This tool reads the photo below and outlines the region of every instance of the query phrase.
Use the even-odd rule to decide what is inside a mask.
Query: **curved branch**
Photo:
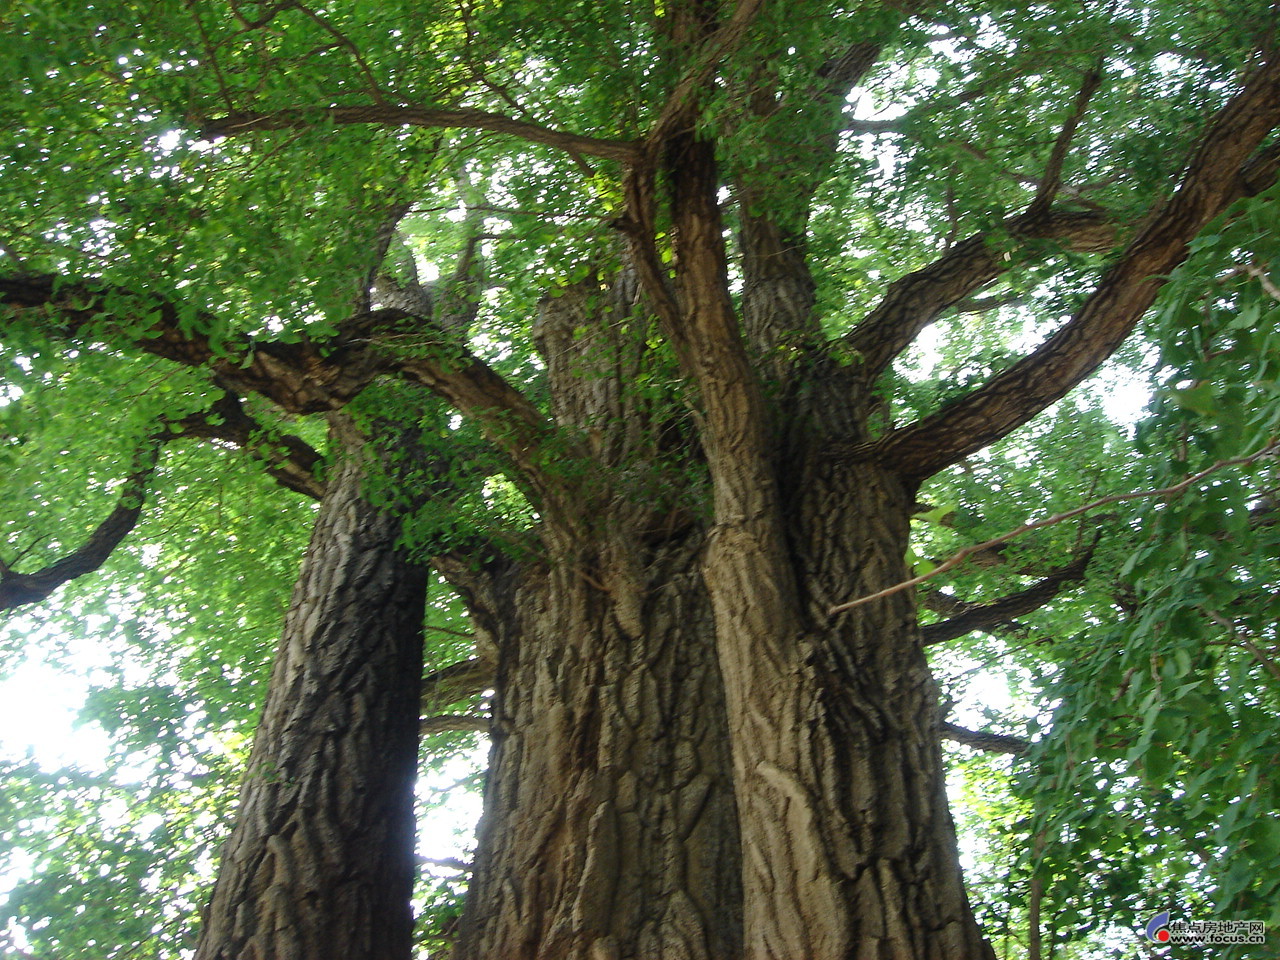
[[[1057,597],[1066,587],[1083,579],[1093,552],[1092,545],[1069,564],[1054,571],[1027,588],[986,604],[964,605],[958,613],[946,620],[921,627],[922,644],[926,646],[951,640],[977,630],[1007,623],[1014,618],[1035,611]]]
[[[580,509],[569,481],[552,477],[547,467],[578,451],[568,447],[558,450],[553,443],[557,436],[554,426],[525,395],[468,350],[466,346],[431,320],[393,309],[383,309],[368,316],[368,328],[376,331],[373,342],[386,348],[386,368],[410,381],[426,387],[476,421],[487,438],[514,463],[535,506],[547,517],[571,526]],[[400,336],[411,342],[412,352],[403,352],[395,330],[407,326],[410,331]]]
[[[855,86],[859,84],[877,61],[884,44],[882,40],[864,40],[852,43],[837,56],[831,58],[817,70],[821,84],[816,95],[830,98],[834,97],[845,100]],[[898,24],[904,23],[926,5],[925,0],[892,0],[883,6],[896,10],[900,18]]]
[[[1092,373],[1126,338],[1154,300],[1167,275],[1187,257],[1190,241],[1218,214],[1276,172],[1275,148],[1253,156],[1266,137],[1280,122],[1280,54],[1273,53],[1212,122],[1174,197],[1152,214],[1116,264],[1110,268],[1076,315],[1041,347],[969,395],[930,416],[886,435],[872,446],[875,456],[896,466],[908,479],[922,480],[1011,432],[1061,397]]]
[[[162,431],[146,439],[135,453],[129,474],[122,485],[116,507],[95,529],[78,549],[40,570],[28,574],[18,573],[0,562],[0,611],[43,601],[63,584],[100,568],[119,544],[134,528],[143,508],[148,487],[158,465],[160,453],[168,434]]]
[[[217,317],[201,312],[189,314],[176,303],[158,296],[48,275],[0,277],[0,307],[7,307],[13,322],[35,323],[70,339],[97,323],[129,330],[128,339],[136,348],[183,365],[207,369],[221,382],[241,392],[256,392],[289,412],[299,414],[329,411],[343,406],[386,369],[381,358],[361,344],[340,339],[323,344],[306,341],[287,343],[241,341],[216,345],[210,333],[221,325]],[[140,335],[133,332],[144,318],[147,324]]]
[[[1075,252],[1102,252],[1110,249],[1116,239],[1116,227],[1110,219],[1097,211],[1052,210],[1020,214],[1004,221],[999,228],[974,235],[956,244],[935,262],[894,282],[878,305],[843,339],[860,355],[865,378],[872,381],[886,369],[895,357],[946,309],[965,300],[1016,265],[1010,246],[1024,246],[1035,241],[1054,241]]]
[[[170,426],[173,436],[221,440],[234,444],[251,456],[263,462],[267,473],[285,487],[317,500],[322,499],[326,488],[317,473],[324,459],[318,451],[296,436],[270,431],[244,411],[241,399],[231,391],[227,391],[209,410],[188,416]]]
[[[200,124],[198,131],[203,138],[211,139],[261,131],[314,129],[329,123],[340,125],[413,126],[429,128],[466,128],[490,131],[579,154],[627,162],[636,160],[640,156],[639,145],[631,141],[596,138],[558,130],[499,114],[476,109],[437,109],[380,104],[374,105],[303,108],[266,112],[245,111],[207,120]]]

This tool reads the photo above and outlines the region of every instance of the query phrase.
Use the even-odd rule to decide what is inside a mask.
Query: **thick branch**
[[[943,738],[983,751],[1019,755],[1025,753],[1030,747],[1030,741],[1015,736],[982,731],[975,731],[944,721],[939,728]]]
[[[189,416],[172,424],[170,428],[173,434],[179,436],[221,440],[234,444],[266,465],[266,471],[283,486],[317,500],[323,497],[325,487],[316,474],[324,459],[320,453],[296,436],[271,432],[246,413],[239,397],[228,390],[209,410]]]
[[[1037,211],[1048,208],[1057,194],[1061,183],[1062,170],[1076,131],[1087,109],[1088,104],[1101,85],[1102,72],[1100,67],[1094,67],[1087,72],[1070,111],[1056,140],[1030,209]]]
[[[876,443],[876,456],[896,466],[908,477],[919,481],[1008,434],[1064,395],[1094,371],[1128,335],[1153,302],[1167,274],[1186,258],[1190,242],[1202,228],[1261,180],[1258,168],[1275,170],[1274,150],[1262,152],[1251,165],[1250,158],[1280,119],[1280,55],[1273,54],[1212,122],[1174,197],[1152,215],[1074,318],[1037,350],[966,397],[919,421],[889,434]]]
[[[130,473],[123,483],[115,509],[102,521],[78,549],[40,570],[27,574],[19,573],[0,563],[0,611],[43,601],[63,584],[98,569],[136,524],[144,504],[147,489],[157,466],[165,435],[161,433],[148,438],[135,453]]]
[[[1027,588],[986,604],[966,605],[950,619],[921,627],[922,642],[926,646],[951,640],[977,630],[1007,623],[1013,618],[1035,611],[1057,597],[1067,586],[1083,579],[1092,555],[1092,549],[1084,552],[1069,564],[1056,570]]]
[[[423,709],[455,703],[475,697],[494,686],[496,673],[494,664],[488,660],[476,657],[444,667],[426,676],[423,681]]]
[[[127,328],[144,317],[149,325],[130,341],[141,350],[186,366],[206,368],[222,383],[244,393],[257,392],[290,413],[303,414],[339,409],[384,370],[381,360],[361,344],[329,343],[323,348],[306,340],[296,343],[232,343],[217,351],[207,331],[218,327],[218,319],[206,314],[184,317],[175,303],[158,297],[86,284],[63,282],[51,275],[0,277],[0,307],[8,307],[14,321],[34,322],[71,339],[96,324]]]
[[[954,246],[937,261],[896,281],[878,305],[844,338],[861,356],[865,376],[874,380],[914,338],[946,309],[965,300],[1016,264],[1008,246],[1023,246],[1034,241],[1054,241],[1076,252],[1100,252],[1110,249],[1116,238],[1116,228],[1108,218],[1095,211],[1050,210],[1040,214],[1023,214],[1006,220],[999,229],[974,235]]]
[[[555,428],[524,395],[435,322],[394,309],[382,309],[346,326],[347,333],[365,333],[375,345],[385,347],[383,365],[388,372],[397,372],[407,380],[425,386],[476,421],[488,439],[516,465],[537,508],[547,516],[570,524],[580,507],[566,481],[553,479],[548,468],[574,451],[569,448],[554,450]]]
[[[272,112],[238,112],[203,122],[198,130],[202,137],[211,139],[259,131],[323,128],[327,124],[348,125],[413,126],[429,128],[465,128],[485,130],[564,150],[571,153],[622,161],[632,161],[639,156],[639,146],[631,141],[603,139],[557,130],[503,115],[475,109],[436,109],[387,105],[365,105],[291,109]]]
[[[765,0],[738,0],[730,17],[716,28],[702,43],[693,62],[673,87],[647,138],[647,145],[653,156],[672,131],[687,121],[689,111],[695,104],[698,94],[721,62],[744,41],[751,23],[765,4]]]
[[[818,95],[829,98],[835,97],[844,100],[853,88],[859,84],[878,60],[883,44],[883,40],[868,41],[864,40],[851,44],[838,55],[828,60],[818,71],[821,83]],[[900,18],[899,23],[904,22],[926,5],[924,0],[897,0],[884,5],[896,10]]]

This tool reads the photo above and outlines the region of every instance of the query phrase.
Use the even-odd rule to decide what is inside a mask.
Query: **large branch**
[[[1024,260],[1021,252],[1016,259],[1010,247],[1024,247],[1037,241],[1053,242],[1075,252],[1103,252],[1116,243],[1116,227],[1106,216],[1095,211],[1050,210],[1008,218],[998,229],[976,234],[957,244],[932,264],[897,280],[877,306],[845,337],[845,342],[860,355],[863,374],[870,382],[880,375],[893,359],[945,310],[969,297]]]
[[[475,697],[494,686],[496,679],[496,667],[490,660],[477,657],[457,662],[428,674],[423,681],[422,703],[424,711],[440,706],[452,704]]]
[[[554,129],[503,115],[476,109],[441,109],[388,105],[359,105],[288,109],[270,112],[238,112],[205,121],[199,126],[199,134],[208,139],[231,136],[258,131],[316,129],[330,123],[340,125],[413,126],[431,128],[464,128],[484,130],[513,136],[528,141],[564,150],[570,153],[630,162],[639,156],[639,145],[631,141],[597,138]]]
[[[1057,597],[1068,586],[1083,579],[1092,555],[1091,547],[1070,563],[1058,569],[1026,588],[986,604],[965,605],[958,613],[946,620],[921,627],[922,643],[926,646],[951,640],[977,630],[1007,623],[1014,618],[1035,611]]]
[[[940,732],[943,738],[983,751],[1019,755],[1025,753],[1031,746],[1030,742],[1020,737],[983,731],[974,731],[949,722],[943,722],[940,727]]]
[[[691,64],[673,87],[647,138],[648,147],[655,154],[672,131],[688,121],[689,111],[696,106],[697,97],[722,61],[745,40],[750,25],[765,4],[765,0],[738,0],[731,15],[703,40]]]
[[[433,391],[478,424],[487,438],[515,464],[536,507],[548,517],[570,525],[581,510],[569,482],[553,476],[556,461],[581,452],[567,445],[556,446],[557,436],[554,426],[523,394],[434,321],[390,308],[374,312],[347,327],[347,332],[365,331],[374,345],[383,347],[385,368]]]
[[[68,555],[33,573],[19,573],[0,562],[0,611],[43,601],[63,584],[98,569],[134,527],[141,513],[149,484],[157,466],[161,449],[167,436],[164,431],[146,439],[135,453],[130,472],[121,487],[116,507],[95,529],[81,546]]]
[[[124,330],[144,319],[147,326],[138,334],[129,333],[128,342],[141,350],[187,366],[207,369],[218,381],[243,393],[256,392],[295,415],[339,409],[385,369],[383,359],[361,342],[342,342],[320,345],[305,340],[297,343],[237,342],[216,349],[209,333],[221,322],[207,313],[185,318],[174,302],[156,296],[68,281],[47,275],[0,277],[0,307],[7,307],[11,322],[34,323],[68,338],[114,326]],[[127,310],[127,315],[114,316],[112,311]]]
[[[883,46],[883,40],[868,41],[864,40],[852,43],[837,55],[829,59],[818,71],[820,83],[815,95],[827,98],[838,98],[843,102],[853,89],[860,83],[878,60]],[[899,23],[903,23],[926,5],[926,0],[897,0],[884,5],[896,10],[900,17]]]
[[[263,462],[267,473],[283,486],[317,500],[322,499],[326,487],[319,477],[319,469],[324,459],[320,453],[298,437],[269,430],[245,412],[240,398],[229,390],[206,411],[191,415],[170,425],[170,430],[176,436],[219,440],[234,444],[249,455]]]
[[[924,419],[888,434],[874,445],[874,454],[913,480],[922,480],[1009,433],[1057,400],[1086,378],[1120,345],[1153,302],[1167,275],[1187,257],[1190,240],[1234,201],[1274,178],[1277,160],[1274,148],[1254,156],[1270,132],[1280,123],[1280,56],[1272,52],[1243,88],[1213,120],[1175,195],[1153,214],[1075,316],[1039,349],[967,396]]]
[[[131,296],[127,292],[65,282],[49,275],[0,278],[0,307],[8,307],[12,321],[40,322],[68,339],[115,323],[123,328],[145,316],[148,327],[127,340],[137,348],[179,363],[208,370],[219,384],[243,393],[254,391],[292,414],[338,410],[377,376],[394,373],[426,386],[477,421],[489,439],[517,465],[537,506],[551,518],[568,521],[580,508],[564,484],[551,479],[551,467],[568,449],[551,450],[552,426],[529,400],[430,318],[418,317],[400,310],[385,309],[355,316],[341,324],[338,336],[327,341],[229,343],[217,351],[205,330],[216,329],[217,319],[203,314],[185,322],[175,304],[155,296]],[[294,455],[273,465],[291,472],[301,462]],[[131,315],[102,320],[123,304]]]

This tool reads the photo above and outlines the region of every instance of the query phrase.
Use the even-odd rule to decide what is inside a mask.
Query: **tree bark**
[[[833,620],[825,612],[840,595],[902,580],[915,486],[879,464],[840,465],[825,455],[828,448],[865,441],[865,394],[857,379],[835,364],[816,365],[785,416],[787,443],[770,439],[759,370],[751,366],[730,306],[712,147],[688,137],[669,157],[679,323],[666,322],[684,370],[700,390],[704,419],[701,435],[712,483],[715,519],[704,558],[704,574],[715,616],[718,658],[724,683],[743,853],[744,956],[750,960],[795,958],[881,960],[987,960],[994,956],[981,936],[965,896],[943,780],[935,687],[922,651],[912,597],[898,594],[875,607]],[[777,310],[767,301],[748,312]]]
[[[359,442],[347,436],[347,455],[329,482],[286,619],[231,838],[226,845],[196,955],[199,960],[407,960],[411,950],[413,919],[409,902],[415,877],[413,791],[416,775],[426,573],[397,546],[400,524],[395,512],[372,505],[361,490],[365,471]]]
[[[475,867],[455,960],[607,960],[741,960],[740,858],[723,692],[716,661],[710,604],[699,574],[703,527],[677,507],[682,482],[666,470],[662,444],[680,442],[661,400],[632,386],[661,361],[646,349],[650,319],[637,311],[636,277],[627,269],[612,278],[590,277],[545,303],[533,334],[546,362],[556,422],[590,450],[596,469],[571,537],[543,528],[546,558],[445,571],[467,600],[482,647],[496,656],[493,744]]]
[[[740,862],[721,684],[715,662],[713,624],[698,572],[696,536],[644,554],[632,543],[617,542],[594,557],[582,554],[547,564],[500,568],[488,573],[482,595],[468,596],[479,630],[492,638],[498,653],[491,760],[474,874],[455,960],[679,958],[683,960],[736,960],[741,957]]]

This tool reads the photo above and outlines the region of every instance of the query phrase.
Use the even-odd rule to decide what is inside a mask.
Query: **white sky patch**
[[[47,770],[69,765],[99,771],[103,770],[102,761],[110,751],[110,742],[105,732],[95,725],[78,723],[78,714],[88,695],[90,682],[87,678],[69,673],[39,659],[29,658],[21,663],[0,682],[0,756],[15,761],[30,756]]]
[[[443,793],[443,802],[431,809],[418,825],[418,854],[424,861],[424,870],[432,876],[451,877],[459,872],[450,865],[430,861],[469,860],[475,841],[475,831],[483,808],[483,798],[478,791],[454,785],[473,773],[477,767],[486,765],[490,746],[487,737],[482,737],[480,745],[472,752],[451,759],[439,769],[426,771],[419,781],[417,789],[420,796],[439,800]]]

